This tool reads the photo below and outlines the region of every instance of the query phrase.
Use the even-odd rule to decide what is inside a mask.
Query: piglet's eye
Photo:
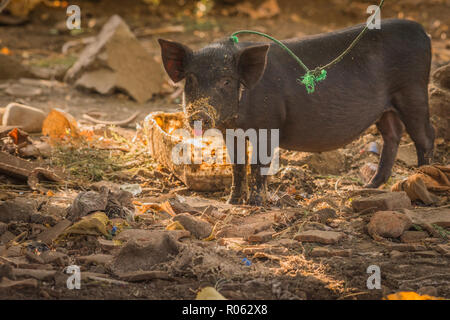
[[[231,81],[227,79],[228,80],[224,80],[223,83],[224,86],[227,86],[231,84]]]

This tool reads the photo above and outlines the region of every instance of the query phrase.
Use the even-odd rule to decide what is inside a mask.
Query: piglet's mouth
[[[188,104],[186,108],[186,118],[188,126],[194,129],[194,135],[198,135],[200,132],[216,126],[217,114],[216,109],[209,104],[209,98],[202,98]],[[200,122],[201,126],[197,127],[195,124],[196,122]]]

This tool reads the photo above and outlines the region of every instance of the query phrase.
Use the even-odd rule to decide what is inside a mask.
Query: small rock
[[[57,222],[55,218],[53,216],[44,214],[40,213],[35,213],[31,215],[30,220],[31,223],[53,226],[57,224]]]
[[[405,252],[401,252],[396,250],[392,250],[390,253],[390,257],[394,259],[397,259],[405,257],[407,254]]]
[[[394,210],[406,208],[411,208],[411,201],[404,190],[400,192],[388,192],[375,195],[367,197],[352,200],[352,206],[355,212],[359,212],[364,210],[368,210],[368,212],[385,211],[390,210]]]
[[[317,247],[311,251],[309,255],[313,257],[330,257],[334,256],[345,257],[350,257],[352,254],[352,250],[350,249],[332,250],[327,248]]]
[[[265,232],[256,233],[258,234],[249,235],[247,240],[249,241],[247,242],[252,242],[261,243],[266,242],[272,240],[272,238],[273,232],[269,231],[263,231]]]
[[[25,254],[26,258],[31,262],[34,263],[43,264],[45,263],[43,259],[38,255],[32,252],[28,251],[26,251]]]
[[[418,252],[414,252],[414,255],[419,257],[426,258],[436,258],[440,256],[440,254],[434,251],[416,251]]]
[[[21,247],[17,245],[12,245],[14,246],[11,246],[6,250],[5,255],[7,257],[19,257],[23,256],[22,249]]]
[[[112,240],[107,240],[100,237],[97,240],[99,244],[102,249],[108,251],[118,248],[119,246],[115,244],[116,243]]]
[[[13,276],[18,277],[25,277],[29,278],[30,277],[39,280],[43,281],[52,280],[55,275],[56,275],[56,271],[43,270],[23,269],[17,268],[12,271]]]
[[[5,223],[4,222],[0,222],[0,236],[4,234],[7,230],[8,225]]]
[[[301,242],[315,242],[325,244],[332,244],[336,243],[346,236],[344,235],[346,234],[339,232],[331,231],[311,230],[307,230],[309,231],[304,231],[299,233],[295,235],[294,239]]]
[[[100,192],[92,191],[82,192],[78,194],[74,200],[72,205],[68,209],[66,218],[74,222],[87,215],[90,213],[98,211],[105,211],[107,203],[109,190],[106,188],[102,188]]]
[[[397,238],[401,236],[403,232],[409,229],[412,225],[411,219],[404,214],[398,212],[392,211],[381,211],[376,213],[372,216],[368,225],[368,232],[374,239],[377,236],[388,238]]]
[[[66,265],[66,262],[68,262],[69,258],[66,254],[60,252],[48,250],[49,251],[44,251],[40,256],[46,264],[50,264],[54,263],[60,266]]]
[[[37,240],[41,241],[44,243],[49,245],[61,235],[67,227],[68,228],[72,223],[72,222],[68,220],[62,220],[59,222],[53,227],[44,231],[37,236]]]
[[[114,259],[112,266],[114,272],[121,273],[141,270],[145,271],[150,269],[157,264],[171,260],[180,252],[182,246],[171,233],[162,231],[153,231],[153,236],[149,241],[141,242],[137,242],[132,240],[122,247],[120,251]]]
[[[93,264],[106,266],[112,261],[113,257],[112,255],[104,254],[91,254],[93,255],[85,256],[81,256],[77,258],[77,260],[83,263]]]
[[[423,231],[405,231],[400,238],[403,243],[408,243],[419,242],[424,239],[428,237],[428,233]]]
[[[35,200],[24,198],[16,198],[14,199],[5,201],[0,203],[0,221],[6,223],[13,221],[17,221],[30,222],[30,217],[31,219],[32,214],[36,213],[37,203]]]
[[[3,278],[1,282],[0,283],[0,288],[3,289],[10,289],[17,290],[31,288],[37,288],[38,286],[38,281],[35,279],[27,279],[16,281],[10,280],[7,278]]]
[[[446,255],[450,254],[450,244],[439,244],[434,247],[434,248],[436,251],[444,255]]]
[[[431,225],[435,224],[444,228],[450,228],[450,208],[436,208],[434,209],[428,208],[426,209],[402,210],[408,216],[409,216],[413,223],[420,225],[425,223]]]
[[[120,280],[131,282],[135,282],[148,281],[152,280],[157,279],[169,280],[170,278],[168,273],[164,271],[133,271],[135,272],[130,272],[126,273],[118,274]]]
[[[426,287],[422,287],[417,290],[417,293],[421,295],[427,295],[435,297],[438,297],[438,291],[436,287],[430,286],[424,286]]]
[[[151,241],[153,239],[160,236],[161,231],[148,230],[142,229],[125,229],[115,237],[115,240],[126,242],[132,241],[141,242]],[[168,234],[174,236],[176,240],[190,236],[190,232],[186,230],[176,230],[172,231],[164,231]]]
[[[15,238],[14,234],[9,231],[5,231],[0,237],[0,243],[6,244],[10,241]]]
[[[43,94],[42,93],[42,89],[32,86],[20,84],[16,83],[18,84],[13,84],[8,87],[5,91],[6,93],[15,97],[32,97]]]
[[[29,133],[40,133],[42,129],[43,122],[47,115],[42,111],[33,107],[17,103],[10,103],[6,108],[3,117],[2,125],[7,126],[16,126]]]
[[[426,250],[426,247],[424,245],[414,244],[406,244],[398,243],[394,243],[389,245],[389,249],[398,251],[403,252],[408,251],[422,251]]]
[[[211,235],[213,227],[211,224],[201,219],[194,217],[190,214],[186,213],[182,213],[177,215],[173,218],[173,221],[179,221],[184,228],[189,231],[198,239],[203,239],[208,237]]]
[[[316,221],[317,221],[323,224],[327,223],[329,219],[334,219],[337,217],[336,212],[336,211],[330,208],[325,208],[315,212],[314,215],[313,220]]]

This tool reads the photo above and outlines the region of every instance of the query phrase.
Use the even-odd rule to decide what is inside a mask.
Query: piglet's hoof
[[[259,194],[251,194],[247,203],[248,205],[257,206],[262,206],[264,202],[262,196]]]
[[[228,199],[226,203],[229,204],[236,205],[243,204],[244,201],[243,201],[242,197],[238,197],[231,195]]]

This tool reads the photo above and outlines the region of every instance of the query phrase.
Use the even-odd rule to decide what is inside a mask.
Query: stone
[[[263,231],[265,232],[256,233],[258,234],[249,235],[247,241],[253,243],[261,243],[266,242],[272,240],[272,238],[273,232],[269,231]]]
[[[55,226],[44,231],[37,236],[37,240],[41,241],[46,244],[49,245],[61,235],[67,227],[68,228],[72,223],[72,222],[64,219],[64,220],[59,221]]]
[[[21,277],[34,278],[38,280],[45,281],[52,280],[55,275],[56,275],[56,271],[44,270],[42,270],[24,269],[17,268],[12,271],[13,276],[17,277]]]
[[[38,286],[38,281],[35,279],[27,279],[16,281],[11,280],[7,278],[3,278],[1,282],[0,283],[0,289],[8,289],[17,290],[31,288],[37,288]]]
[[[389,192],[373,195],[368,197],[364,197],[352,200],[352,207],[355,212],[359,212],[365,210],[368,212],[385,211],[390,210],[394,210],[411,207],[411,201],[404,190],[400,192]]]
[[[16,198],[14,199],[5,201],[0,203],[0,221],[6,223],[13,221],[30,222],[31,217],[36,211],[37,205],[37,201],[32,199],[22,198]]]
[[[160,263],[169,261],[178,255],[182,247],[181,243],[177,241],[173,234],[163,231],[153,231],[152,238],[146,241],[140,242],[132,240],[125,244],[113,260],[112,267],[115,273],[122,273],[142,270],[143,271],[151,270],[152,267]]]
[[[294,239],[301,242],[315,242],[325,244],[332,244],[336,243],[345,237],[345,234],[340,232],[331,231],[311,230],[307,230],[309,231],[304,231],[299,233],[295,235]]]
[[[436,251],[444,255],[450,254],[450,244],[439,244],[434,247],[434,248]]]
[[[432,74],[431,81],[429,88],[429,102],[431,119],[436,130],[436,137],[441,137],[450,142],[450,63],[439,68]]]
[[[169,280],[170,278],[168,273],[164,271],[133,271],[135,272],[130,272],[119,274],[118,275],[120,280],[131,282],[135,282],[148,281],[152,280],[157,279]]]
[[[0,236],[2,236],[7,230],[8,225],[6,223],[2,222],[0,222]]]
[[[65,254],[60,252],[48,250],[49,251],[44,251],[40,256],[46,265],[47,264],[56,264],[60,266],[67,265],[65,264],[69,261],[69,257]]]
[[[404,214],[398,212],[392,211],[379,211],[372,216],[369,223],[367,227],[369,235],[371,235],[374,239],[377,236],[388,238],[397,238],[401,236],[403,232],[407,230],[412,226],[412,222],[410,218]]]
[[[424,286],[426,287],[422,287],[417,290],[417,293],[421,295],[426,295],[436,297],[438,297],[438,291],[436,287],[430,286]]]
[[[411,219],[413,223],[418,225],[425,224],[433,225],[434,224],[444,228],[450,228],[450,208],[427,208],[425,209],[403,210],[404,213]]]
[[[405,145],[400,145],[398,151],[397,155],[397,159],[401,161],[410,167],[413,167],[417,165],[417,156],[416,149],[414,145],[414,143],[410,143]]]
[[[335,256],[344,257],[349,257],[353,254],[351,249],[346,249],[334,250],[326,248],[318,247],[316,247],[311,251],[309,255],[313,257],[331,257]]]
[[[417,244],[408,244],[398,243],[395,243],[391,244],[387,247],[391,250],[394,250],[402,252],[421,251],[427,250],[425,249],[427,248],[423,245]]]
[[[87,215],[90,213],[98,211],[105,211],[108,199],[108,195],[109,191],[107,188],[102,188],[100,192],[94,191],[80,192],[74,200],[71,206],[67,210],[67,214],[66,218],[74,222]]]
[[[104,254],[93,254],[91,255],[78,257],[77,260],[83,263],[101,265],[106,266],[112,261],[113,257],[112,255]]]
[[[313,220],[316,221],[317,221],[323,224],[327,223],[329,219],[334,219],[337,217],[336,212],[334,209],[329,208],[325,208],[315,212],[314,215]]]
[[[173,219],[173,221],[178,221],[186,230],[190,231],[192,235],[199,239],[204,239],[210,236],[212,232],[213,227],[210,223],[199,218],[197,218],[188,213],[183,213],[176,215]]]
[[[32,97],[43,94],[42,93],[42,89],[41,89],[37,87],[16,83],[11,85],[4,91],[8,94],[15,97]]]
[[[117,88],[127,93],[139,103],[143,103],[150,99],[153,95],[161,91],[164,74],[161,63],[156,60],[154,56],[143,47],[130,30],[124,21],[118,15],[114,15],[106,22],[101,31],[93,42],[86,47],[75,64],[68,70],[65,76],[65,81],[74,82],[76,86],[95,90],[101,93],[110,93]],[[155,41],[155,48],[154,53],[158,52]]]
[[[14,234],[9,231],[5,231],[0,237],[0,243],[6,244],[10,241],[15,238]]]
[[[410,243],[419,242],[422,240],[423,240],[428,237],[428,233],[423,231],[405,231],[401,236],[400,238],[403,243]]]
[[[434,251],[417,251],[413,253],[415,254],[414,255],[419,257],[426,258],[436,258],[440,256],[440,254]]]
[[[405,252],[401,252],[396,250],[392,250],[390,253],[390,257],[393,259],[397,259],[405,257],[407,254]]]
[[[11,103],[7,105],[7,106],[3,115],[2,122],[2,126],[16,126],[29,133],[40,133],[42,130],[42,126],[46,116],[44,112],[36,108],[29,106],[17,103]]]

